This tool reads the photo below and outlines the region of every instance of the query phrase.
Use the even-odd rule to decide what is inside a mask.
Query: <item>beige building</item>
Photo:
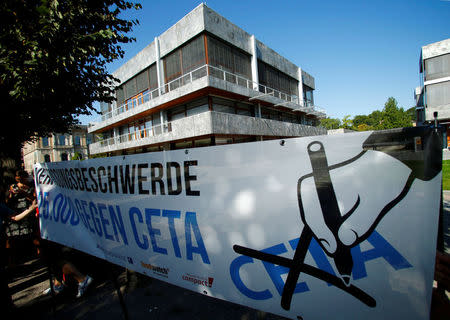
[[[27,172],[32,173],[34,164],[38,163],[49,162],[66,161],[71,160],[76,157],[80,160],[87,159],[89,155],[89,151],[88,146],[90,142],[90,135],[87,134],[87,125],[80,125],[71,129],[69,133],[61,134],[53,134],[48,137],[41,137],[33,142],[25,143],[22,149],[22,153],[24,168]]]

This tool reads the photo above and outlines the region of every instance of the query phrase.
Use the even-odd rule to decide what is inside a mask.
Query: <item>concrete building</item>
[[[113,75],[121,81],[116,91],[116,103],[101,105],[102,120],[91,125],[88,132],[93,133],[95,142],[90,145],[90,154],[117,155],[234,143],[291,137],[327,134],[325,129],[317,127],[319,119],[325,116],[325,112],[314,105],[315,80],[312,76],[268,47],[257,39],[219,15],[203,3],[189,13],[116,71]]]
[[[450,122],[450,39],[437,42],[421,47],[420,62],[420,77],[421,85],[415,89],[417,120],[418,125],[430,123],[434,121],[434,115],[437,111],[437,119],[440,124],[445,127],[443,147],[450,147],[450,130],[449,126]]]
[[[70,133],[62,134],[53,134],[48,137],[41,137],[34,141],[25,143],[22,149],[22,153],[24,168],[28,173],[32,174],[34,164],[39,163],[47,162],[66,161],[76,157],[80,160],[87,159],[89,156],[89,151],[88,146],[91,141],[90,135],[87,132],[88,130],[86,125],[79,125],[70,129]]]

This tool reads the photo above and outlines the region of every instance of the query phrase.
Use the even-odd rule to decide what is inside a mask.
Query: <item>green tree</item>
[[[351,129],[359,131],[376,130],[391,129],[393,128],[408,127],[412,126],[412,122],[415,116],[415,111],[413,107],[405,111],[403,108],[399,107],[395,98],[391,97],[387,99],[387,100],[383,109],[374,111],[368,115],[357,115],[351,120]],[[348,117],[345,122],[348,122],[347,127],[350,123],[350,119]]]
[[[408,127],[412,126],[411,116],[402,108],[398,106],[396,99],[390,96],[385,104],[382,113],[383,113],[382,120],[380,124],[380,129],[388,129],[404,127]]]
[[[352,120],[350,115],[346,115],[342,120],[342,123],[341,128],[348,129],[353,129],[353,120]]]
[[[322,119],[320,121],[320,126],[321,126],[328,130],[334,129],[338,129],[341,125],[341,123],[340,119],[336,118],[332,118],[326,117],[328,118]]]
[[[83,160],[83,157],[81,153],[77,152],[75,152],[71,159],[72,160]]]
[[[140,4],[117,0],[3,0],[0,4],[0,18],[2,22],[0,28],[0,94],[3,110],[7,110],[7,116],[2,118],[0,133],[0,150],[10,150],[20,148],[22,143],[35,136],[44,136],[52,132],[67,132],[69,127],[77,123],[76,117],[81,114],[90,114],[95,111],[93,105],[95,101],[109,102],[113,100],[112,93],[116,79],[106,71],[107,64],[125,55],[121,45],[136,40],[126,35],[138,21],[119,18],[121,12],[131,9],[140,9]]]

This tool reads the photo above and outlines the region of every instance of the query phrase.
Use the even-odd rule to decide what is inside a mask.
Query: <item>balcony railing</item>
[[[160,96],[168,93],[203,77],[210,76],[220,79],[226,82],[235,84],[256,91],[255,88],[263,95],[271,96],[282,100],[286,102],[291,102],[298,105],[306,111],[315,111],[316,107],[300,101],[298,96],[290,95],[275,89],[257,83],[240,75],[234,74],[225,70],[209,65],[204,65],[171,81],[164,85],[151,91],[147,92],[140,96],[129,100],[120,106],[115,108],[109,112],[102,115],[101,120],[105,121],[122,113],[126,112],[155,99]],[[323,113],[323,109],[317,112]]]
[[[187,138],[193,136],[200,136],[206,134],[212,134],[217,131],[207,126],[212,122],[217,121],[221,123],[230,123],[231,120],[234,124],[232,127],[239,127],[240,132],[227,132],[234,134],[244,134],[267,135],[273,134],[274,130],[280,133],[279,129],[285,129],[292,133],[292,125],[297,126],[308,127],[312,134],[323,134],[323,132],[317,133],[318,128],[302,123],[293,123],[287,122],[291,129],[286,129],[285,122],[279,120],[260,118],[256,118],[252,116],[239,115],[214,111],[210,111],[201,113],[169,122],[162,125],[160,124],[145,129],[119,135],[115,137],[110,137],[90,144],[91,152],[96,153],[105,152],[109,150],[118,150],[132,146],[126,144],[131,141],[133,146],[145,145],[165,141]],[[257,132],[261,127],[261,121],[267,126],[267,132]],[[295,136],[301,136],[300,132],[292,135]],[[186,130],[186,128],[195,128],[195,129]],[[226,133],[219,129],[220,133]],[[224,127],[219,124],[218,128]],[[224,115],[229,118],[224,119]]]
[[[132,141],[140,140],[148,138],[162,134],[164,132],[171,132],[171,122],[161,125],[156,125],[146,129],[120,135],[116,137],[107,138],[94,143],[92,145],[100,146],[101,147],[105,147],[121,143],[124,143]]]

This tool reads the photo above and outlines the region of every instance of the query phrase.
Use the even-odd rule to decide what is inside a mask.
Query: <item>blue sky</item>
[[[450,1],[446,0],[356,0],[340,1],[318,0],[301,1],[275,0],[270,1],[262,0],[210,0],[205,3],[211,8],[267,45],[315,77],[315,104],[326,110],[328,116],[342,118],[346,115],[368,114],[383,107],[389,96],[396,98],[400,106],[406,109],[414,106],[413,89],[419,85],[419,62],[420,48],[427,44],[450,38]],[[131,35],[136,38],[136,42],[123,46],[126,52],[124,58],[109,65],[108,71],[112,72],[132,57],[198,5],[202,1],[180,0],[162,1],[142,0],[142,9],[138,11],[131,11],[123,16],[138,19],[140,24],[135,26]],[[91,118],[81,118],[82,122],[93,121],[97,116]]]

